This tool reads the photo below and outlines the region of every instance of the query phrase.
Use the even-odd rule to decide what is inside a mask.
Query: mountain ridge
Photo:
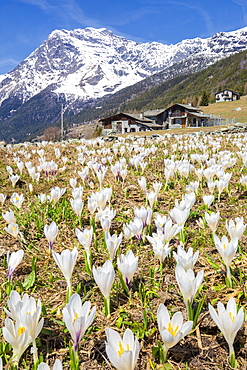
[[[91,27],[85,29],[67,30],[54,30],[40,46],[15,68],[7,74],[0,76],[0,133],[3,138],[9,140],[11,136],[18,140],[23,140],[29,132],[32,134],[42,128],[57,121],[57,109],[52,110],[46,105],[49,100],[52,108],[61,103],[65,106],[67,116],[72,116],[78,113],[86,107],[95,104],[103,98],[103,102],[120,91],[160,72],[166,81],[171,77],[190,73],[202,69],[218,60],[247,48],[247,27],[235,31],[218,33],[210,38],[204,39],[199,38],[183,40],[177,44],[168,45],[155,42],[151,43],[139,43],[114,34],[106,29],[95,29]],[[15,133],[18,117],[27,103],[29,111],[27,118],[28,124],[22,135]],[[38,113],[32,107],[32,103],[35,107],[38,100],[43,102]],[[182,63],[182,68],[178,67]],[[26,118],[21,115],[22,119]]]

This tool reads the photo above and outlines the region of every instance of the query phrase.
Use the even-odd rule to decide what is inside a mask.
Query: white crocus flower
[[[125,224],[124,226],[123,224],[123,231],[124,235],[127,239],[131,239],[129,238],[133,237],[132,231],[130,230],[129,226]]]
[[[13,170],[12,167],[7,165],[6,168],[7,172],[11,175],[13,174]]]
[[[157,193],[154,191],[149,191],[151,192],[146,192],[146,197],[149,203],[151,209],[152,208],[153,208],[154,203],[157,201]]]
[[[172,225],[172,220],[168,218],[163,227],[162,232],[164,236],[166,244],[167,243],[171,241],[171,239],[172,239],[182,230],[183,226],[176,224]]]
[[[19,161],[15,164],[17,164],[18,169],[20,173],[21,174],[22,174],[24,167],[24,162],[23,161]]]
[[[244,319],[244,312],[242,306],[238,312],[237,311],[236,303],[233,297],[231,297],[226,306],[226,309],[221,302],[218,302],[217,309],[218,307],[218,313],[209,303],[209,311],[212,318],[215,323],[223,334],[228,344],[230,357],[233,355],[235,363],[235,357],[233,343],[235,339],[236,335],[238,331],[241,327],[243,323]]]
[[[3,205],[6,199],[6,195],[5,195],[2,193],[0,193],[0,201],[1,205]]]
[[[49,225],[45,225],[44,228],[44,233],[49,243],[49,249],[52,249],[53,245],[54,242],[57,236],[58,232],[58,227],[54,221]]]
[[[16,223],[16,218],[12,210],[8,211],[7,212],[2,214],[3,219],[8,223],[6,224],[15,223]]]
[[[7,224],[9,225],[3,229],[9,234],[16,238],[17,238],[19,231],[18,225],[15,223],[9,223],[11,224]]]
[[[121,254],[120,257],[118,257],[117,261],[118,267],[123,276],[123,277],[128,288],[129,290],[130,288],[130,284],[133,278],[133,276],[136,271],[138,267],[138,257],[135,257],[132,251],[130,251],[132,250],[128,251],[126,255]]]
[[[78,253],[78,251],[76,247],[71,251],[67,249],[62,251],[61,254],[55,252],[54,250],[52,251],[53,257],[58,266],[62,272],[66,280],[68,289],[71,287],[71,279],[72,275],[75,265]]]
[[[133,236],[135,236],[140,240],[142,237],[143,226],[143,222],[138,218],[134,218],[134,220],[130,222],[127,226]]]
[[[9,179],[11,180],[12,186],[13,187],[15,187],[16,184],[20,178],[18,174],[11,174],[13,175],[9,175]]]
[[[193,249],[194,248],[190,247],[187,252],[184,249],[180,244],[177,249],[177,253],[173,251],[173,255],[177,263],[183,267],[185,271],[188,271],[189,269],[193,270],[193,268],[197,260],[199,255],[199,251],[198,251],[193,254]]]
[[[40,319],[41,311],[41,301],[39,300],[36,302],[34,298],[30,297],[25,304],[23,304],[19,314],[20,321],[24,324],[23,325],[28,331],[30,338],[31,343],[32,342],[33,346],[32,351],[34,357],[34,361],[35,363],[38,359],[37,349],[35,340],[38,336],[43,326],[44,322],[44,318]]]
[[[21,262],[23,258],[24,254],[24,251],[22,250],[18,250],[20,251],[14,252],[13,251],[11,255],[9,251],[8,251],[7,255],[8,273],[8,277],[11,281],[12,279],[13,273],[16,268]]]
[[[71,189],[75,189],[76,188],[77,180],[76,178],[72,178],[69,180],[70,186],[73,188]]]
[[[229,223],[226,219],[226,223],[225,225],[229,235],[232,240],[236,235],[239,239],[242,236],[246,228],[246,224],[244,224],[244,222],[243,217],[238,217],[236,218],[235,219],[235,223],[234,220],[229,220]]]
[[[113,261],[114,258],[117,250],[120,244],[121,244],[122,238],[122,232],[118,237],[117,234],[115,234],[111,235],[108,230],[107,232],[106,230],[105,235],[105,240],[108,250],[108,251],[110,255],[110,259]]]
[[[177,207],[174,207],[170,212],[170,216],[178,226],[184,227],[185,223],[187,220],[189,216],[190,212],[190,208],[187,208],[181,209]]]
[[[76,187],[72,189],[72,197],[75,199],[80,198],[78,199],[82,199],[83,193],[84,190],[82,186],[78,186],[80,187]]]
[[[84,204],[84,203],[80,198],[76,198],[76,199],[71,198],[70,200],[71,206],[74,211],[79,219],[80,219],[82,212]]]
[[[98,192],[92,193],[90,198],[95,200],[95,201],[97,204],[97,208],[104,210],[106,206],[108,198],[108,194],[103,189],[103,190],[102,190]]]
[[[164,263],[165,258],[168,256],[171,251],[171,249],[173,248],[169,247],[169,242],[166,243],[164,234],[163,234],[159,232],[158,234],[153,233],[152,236],[153,237],[147,236],[148,241],[151,243],[155,256],[155,257],[159,259],[161,263]]]
[[[14,364],[18,365],[20,359],[22,355],[28,346],[30,342],[30,337],[28,331],[23,325],[19,319],[15,324],[10,318],[6,318],[5,321],[5,325],[2,329],[3,336],[6,342],[10,343],[13,349],[13,355],[12,360]]]
[[[15,206],[20,209],[24,200],[24,195],[22,194],[19,195],[18,193],[13,193],[10,199],[11,203]]]
[[[107,327],[106,331],[107,339],[106,348],[106,352],[109,359],[113,365],[117,370],[134,370],[139,356],[140,346],[138,340],[134,336],[130,329],[126,329],[122,339],[119,334],[115,331]]]
[[[95,268],[95,266],[93,266],[93,273],[94,279],[104,297],[107,299],[110,297],[110,293],[111,289],[115,276],[115,272],[111,261],[107,260],[103,265],[102,267]]]
[[[210,194],[212,195],[204,195],[203,197],[203,201],[206,206],[207,204],[207,207],[211,207],[209,206],[213,203],[214,199],[214,195]]]
[[[21,308],[28,303],[29,299],[29,297],[27,293],[24,294],[22,298],[21,297],[19,293],[17,291],[13,290],[14,291],[11,291],[9,299],[7,302],[8,310],[5,307],[4,309],[5,313],[12,319],[16,321],[18,320],[20,311],[21,311]]]
[[[149,208],[145,208],[143,205],[140,209],[136,207],[134,207],[134,213],[135,217],[140,219],[143,223],[143,229],[146,225],[150,225],[152,216],[152,209],[148,207]]]
[[[157,318],[159,331],[163,341],[163,348],[164,358],[166,361],[168,350],[175,345],[191,331],[193,326],[193,321],[188,321],[183,324],[183,317],[181,312],[176,312],[171,319],[168,311],[164,304],[160,304],[157,313]]]
[[[97,208],[97,202],[94,198],[90,197],[88,197],[88,209],[92,216],[94,214]]]
[[[87,301],[82,305],[81,297],[77,294],[73,294],[65,308],[62,310],[63,318],[66,326],[69,331],[71,336],[74,343],[74,351],[77,352],[79,345],[80,341],[84,335],[87,329],[92,323],[94,319],[96,312],[96,306],[93,307],[90,314],[91,302]]]
[[[37,197],[41,203],[42,203],[46,202],[47,198],[45,194],[41,193],[37,195]]]
[[[66,188],[63,188],[63,189],[57,186],[53,188],[52,188],[50,192],[51,201],[52,199],[54,202],[55,203],[59,201],[59,200],[66,191]]]
[[[228,242],[227,236],[223,236],[221,241],[217,235],[214,235],[214,241],[215,245],[223,260],[226,266],[227,272],[227,278],[229,279],[229,283],[231,284],[230,265],[236,253],[238,246],[238,237],[236,236],[231,240]]]
[[[83,231],[80,231],[77,227],[76,230],[76,235],[79,241],[83,246],[87,254],[91,253],[90,252],[90,248],[92,240],[93,232],[93,227],[89,228],[91,229],[83,229]]]
[[[157,196],[158,196],[160,189],[161,191],[162,183],[158,182],[154,182],[153,184],[153,188]]]
[[[158,213],[158,215],[157,213],[154,220],[157,230],[158,231],[162,232],[163,230],[164,225],[165,225],[168,220],[168,217],[166,215],[162,215]]]
[[[62,364],[60,360],[58,359],[57,358],[52,369],[55,370],[62,370],[63,368],[62,369]],[[38,366],[37,370],[50,370],[50,368],[46,363],[42,362],[38,365]]]
[[[141,177],[141,179],[138,179],[138,183],[141,188],[146,195],[147,190],[147,186],[146,179],[145,177]]]
[[[213,213],[209,214],[206,212],[205,213],[205,219],[208,225],[213,233],[213,235],[216,231],[218,224],[220,216],[219,210],[217,213]]]
[[[204,271],[202,270],[198,272],[197,276],[195,276],[194,271],[190,269],[186,271],[185,270],[181,265],[177,265],[175,270],[175,274],[178,285],[183,296],[184,302],[188,311],[188,299],[191,305],[193,302],[194,297],[201,284],[204,277]]]

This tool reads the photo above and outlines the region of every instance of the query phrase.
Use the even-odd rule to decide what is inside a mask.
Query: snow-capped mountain
[[[96,99],[110,93],[114,93],[124,87],[129,86],[182,60],[188,58],[201,56],[210,57],[212,62],[228,56],[232,53],[246,49],[247,45],[247,27],[236,31],[226,33],[222,32],[215,34],[212,38],[202,39],[198,38],[189,40],[184,40],[175,45],[167,45],[155,42],[149,43],[138,43],[116,35],[106,29],[99,29],[89,28],[70,31],[64,30],[56,30],[51,33],[41,46],[9,73],[0,76],[0,105],[5,100],[14,96],[19,98],[23,103],[52,84],[52,92],[65,95],[67,101]]]
[[[220,32],[209,38],[205,39],[196,38],[189,40],[184,40],[174,45],[167,45],[155,42],[149,43],[138,43],[116,35],[106,29],[99,29],[89,28],[70,31],[66,30],[54,30],[41,45],[15,68],[5,75],[0,75],[0,138],[14,137],[16,127],[23,131],[23,137],[29,133],[37,132],[41,128],[55,122],[59,121],[61,103],[65,107],[68,114],[75,114],[84,108],[86,104],[91,104],[103,97],[114,94],[119,91],[161,71],[166,71],[163,75],[165,79],[181,74],[190,73],[206,67],[223,58],[247,48],[247,27],[231,32]],[[183,72],[175,70],[184,60],[186,68]]]

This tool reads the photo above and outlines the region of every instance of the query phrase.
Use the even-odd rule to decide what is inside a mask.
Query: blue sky
[[[206,38],[220,31],[230,31],[247,26],[247,0],[111,0],[0,0],[0,74],[8,72],[24,59],[43,42],[54,29],[70,29],[92,27],[99,28],[104,27],[112,30],[115,34],[123,36],[135,41],[146,42],[156,41],[169,44],[174,44],[184,39],[199,37]]]

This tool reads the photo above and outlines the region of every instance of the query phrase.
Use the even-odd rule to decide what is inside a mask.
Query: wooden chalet
[[[166,123],[169,128],[182,127],[194,127],[207,126],[211,125],[212,116],[204,114],[203,111],[196,107],[189,105],[181,104],[177,103],[167,108],[164,113],[164,118]]]
[[[149,131],[154,130],[159,130],[164,128],[164,114],[165,110],[152,110],[138,114],[124,113],[123,112],[104,118],[100,120],[103,126],[103,136],[111,133],[119,134],[131,132]]]

